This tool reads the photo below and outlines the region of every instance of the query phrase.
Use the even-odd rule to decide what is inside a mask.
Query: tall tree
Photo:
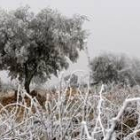
[[[79,50],[84,50],[84,42],[87,36],[86,31],[82,29],[83,22],[85,21],[85,16],[74,16],[71,18],[66,17],[62,15],[57,11],[52,10],[47,8],[42,10],[36,14],[30,11],[30,8],[26,7],[21,7],[13,11],[7,12],[1,10],[0,21],[0,63],[1,69],[8,70],[10,78],[14,78],[18,77],[20,81],[24,81],[25,88],[27,92],[31,92],[29,86],[33,78],[39,78],[43,81],[49,79],[52,73],[57,76],[57,71],[61,71],[63,69],[67,69],[69,65],[68,61],[76,62],[78,56]]]

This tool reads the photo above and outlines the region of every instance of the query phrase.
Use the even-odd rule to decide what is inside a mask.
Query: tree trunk
[[[26,81],[26,80],[25,78],[25,82],[24,86],[27,93],[30,93],[30,81]]]
[[[24,86],[27,93],[30,93],[30,83],[32,79],[33,75],[31,75],[29,71],[26,63],[24,64],[25,68],[25,81]]]
[[[25,81],[24,86],[27,93],[30,93],[30,85],[31,81],[34,76],[36,72],[37,65],[35,65],[35,67],[33,71],[31,72],[29,71],[26,63],[24,64],[25,68]]]

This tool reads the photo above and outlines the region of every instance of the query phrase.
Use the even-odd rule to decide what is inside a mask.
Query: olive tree
[[[46,81],[53,74],[57,76],[57,71],[61,71],[63,69],[67,69],[69,65],[68,61],[76,62],[78,55],[79,51],[84,49],[85,40],[87,36],[86,32],[82,26],[86,18],[84,16],[80,16],[76,15],[70,18],[67,17],[60,14],[58,11],[47,8],[42,10],[36,14],[29,9],[31,8],[25,7],[21,7],[15,10],[7,12],[3,10],[0,11],[0,63],[1,69],[9,71],[9,75],[12,78],[18,78],[19,80],[24,82],[24,85],[27,92],[31,92],[29,87],[31,82],[34,78],[38,79],[38,77],[42,81]]]

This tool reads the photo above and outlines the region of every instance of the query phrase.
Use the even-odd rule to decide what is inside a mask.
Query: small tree
[[[111,55],[109,58],[109,55],[104,54],[102,55],[101,55],[97,57],[95,57],[92,61],[90,65],[91,67],[92,75],[91,73],[92,78],[94,81],[94,83],[106,83],[114,81],[116,81],[118,77],[117,76],[117,72],[115,67],[113,63],[112,64],[110,57],[111,59]]]
[[[114,83],[119,84],[117,83],[128,84],[132,85],[136,84],[136,80],[134,76],[134,72],[136,76],[136,74],[132,66],[133,61],[131,59],[124,55],[106,54],[101,54],[101,55],[96,57],[92,60],[90,65],[91,71],[91,75],[94,82],[95,83],[104,83],[106,84],[114,82]]]
[[[69,75],[64,78],[65,83],[66,82],[70,82],[69,83],[71,87],[76,87],[78,84],[78,76],[74,74],[70,75]]]
[[[10,78],[14,78],[18,77],[20,81],[24,81],[25,88],[28,93],[30,92],[29,86],[34,77],[36,80],[38,77],[41,81],[45,81],[53,74],[57,76],[57,72],[63,69],[67,69],[69,65],[68,60],[73,61],[71,62],[76,62],[78,55],[79,50],[84,50],[84,41],[86,38],[86,32],[82,28],[83,23],[86,17],[80,16],[75,16],[71,18],[66,18],[68,17],[63,16],[56,11],[49,9],[45,9],[41,10],[38,14],[34,14],[34,13],[30,11],[28,7],[22,7],[13,11],[7,12],[1,10],[0,21],[0,52],[1,60],[0,58],[1,69],[8,70]]]

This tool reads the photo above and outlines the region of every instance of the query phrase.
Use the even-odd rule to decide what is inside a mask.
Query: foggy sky
[[[88,51],[90,55],[91,58],[103,51],[116,52],[122,52],[132,56],[135,56],[140,57],[139,53],[140,49],[140,1],[138,0],[0,0],[0,7],[1,7],[8,10],[10,9],[14,9],[20,6],[23,6],[27,4],[30,6],[33,11],[37,12],[41,9],[47,7],[53,8],[56,9],[66,16],[71,16],[74,14],[86,15],[88,17],[89,21],[85,23],[84,28],[88,30],[90,33],[90,35],[88,39]],[[82,52],[79,59],[77,64],[71,65],[70,70],[70,71],[78,69],[82,69],[87,70],[87,64],[88,66],[86,54]]]

